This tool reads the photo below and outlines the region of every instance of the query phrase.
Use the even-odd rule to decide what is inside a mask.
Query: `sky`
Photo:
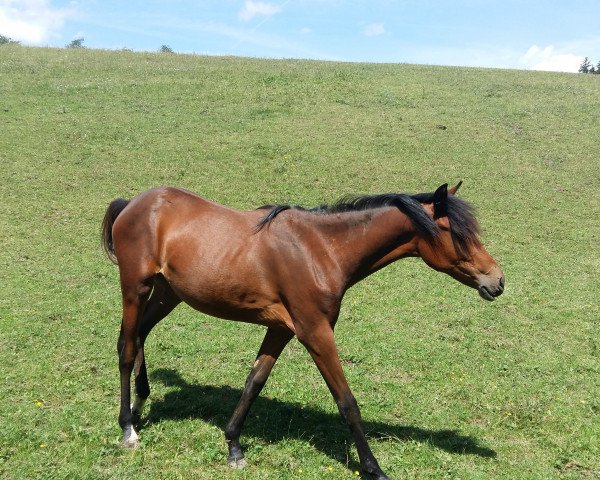
[[[277,58],[298,58],[354,62],[407,63],[576,72],[586,55],[595,66],[600,60],[600,0],[383,0],[377,1],[337,0],[71,0],[0,0],[0,34],[19,41],[25,45],[63,47],[75,39],[84,38],[83,45],[90,48],[158,51],[164,44],[179,53]]]

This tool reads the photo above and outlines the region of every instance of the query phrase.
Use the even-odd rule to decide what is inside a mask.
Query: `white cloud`
[[[368,36],[377,36],[385,34],[386,32],[385,28],[383,23],[372,23],[365,26],[362,31],[363,35]]]
[[[240,19],[244,21],[248,21],[252,20],[255,16],[262,16],[269,17],[281,11],[283,7],[271,3],[261,2],[257,2],[250,0],[246,0],[243,6],[238,15]]]
[[[53,8],[49,0],[0,0],[0,34],[25,43],[37,45],[42,44],[58,34],[67,19],[74,15],[74,9]]]
[[[557,50],[552,44],[543,48],[536,45],[532,45],[525,54],[520,57],[519,63],[529,69],[536,70],[552,71],[571,72],[577,72],[580,65],[585,57],[570,52]]]

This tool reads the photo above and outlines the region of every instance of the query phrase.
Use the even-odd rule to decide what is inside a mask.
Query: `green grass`
[[[356,453],[323,381],[300,343],[293,341],[281,357],[262,395],[251,411],[242,438],[250,465],[245,471],[229,471],[222,430],[237,400],[263,335],[261,327],[217,320],[181,307],[156,328],[146,344],[152,391],[141,431],[142,447],[132,452],[118,447],[118,374],[115,348],[120,319],[117,269],[104,258],[99,245],[99,226],[107,204],[117,196],[129,197],[161,183],[180,186],[242,210],[277,201],[314,205],[351,193],[431,191],[443,182],[465,181],[460,195],[477,205],[486,245],[505,270],[508,290],[493,304],[483,302],[474,292],[412,260],[397,262],[353,288],[347,295],[336,331],[341,357],[380,465],[393,478],[529,479],[596,478],[600,477],[600,275],[600,157],[597,138],[600,121],[600,84],[596,76],[419,66],[280,61],[84,50],[59,50],[1,46],[0,51],[0,366],[0,478],[281,479],[305,478],[350,479],[358,467]]]

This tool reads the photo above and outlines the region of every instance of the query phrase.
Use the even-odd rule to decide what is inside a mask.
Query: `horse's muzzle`
[[[488,301],[493,301],[497,297],[502,294],[504,290],[505,279],[503,275],[499,280],[497,286],[493,287],[482,285],[478,288],[479,295],[484,299]]]

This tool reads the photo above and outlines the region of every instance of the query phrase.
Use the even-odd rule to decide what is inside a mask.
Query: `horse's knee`
[[[128,342],[125,340],[119,347],[118,357],[119,361],[119,369],[123,372],[127,372],[131,373],[133,370],[136,354],[137,354],[135,342]]]
[[[126,351],[126,346],[123,347],[119,353],[118,358],[119,356],[119,366],[121,370],[124,369],[133,370],[135,356],[135,352],[132,354]]]

